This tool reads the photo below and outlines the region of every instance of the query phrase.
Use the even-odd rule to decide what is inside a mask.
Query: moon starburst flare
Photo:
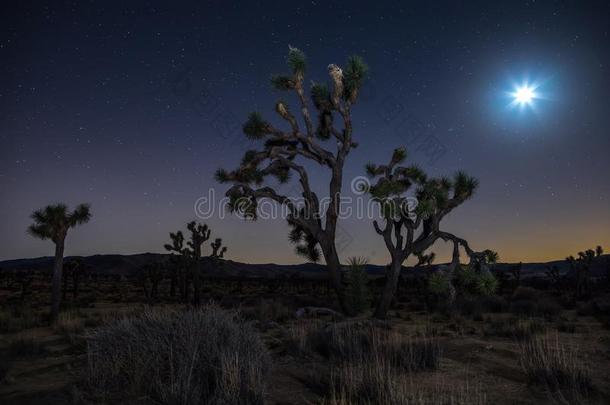
[[[523,107],[532,105],[535,99],[539,98],[539,96],[536,92],[536,87],[529,84],[524,84],[514,88],[516,89],[512,92],[510,94],[513,100],[510,106],[519,106]]]
[[[520,104],[530,104],[535,97],[535,94],[532,88],[527,87],[523,87],[516,90],[514,97],[515,95],[515,100]]]

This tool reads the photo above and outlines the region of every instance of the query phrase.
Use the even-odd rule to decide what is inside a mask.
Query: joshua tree
[[[171,244],[165,244],[164,246],[166,250],[172,253],[171,280],[170,295],[174,297],[176,284],[178,285],[183,303],[188,301],[188,273],[186,269],[190,260],[189,255],[189,250],[183,246],[185,239],[182,231],[178,231],[175,233],[170,233]]]
[[[568,256],[566,259],[570,266],[570,270],[575,280],[575,298],[578,299],[582,298],[588,294],[590,290],[589,270],[594,258],[602,254],[604,252],[599,245],[596,250],[588,249],[584,251],[578,252],[578,258],[574,258],[574,256]]]
[[[184,235],[181,230],[175,233],[170,233],[171,244],[164,245],[165,249],[171,252],[179,254],[181,258],[182,267],[188,267],[190,263],[192,270],[192,275],[194,290],[194,295],[193,300],[194,304],[200,304],[200,287],[201,267],[202,247],[205,242],[210,239],[211,231],[207,225],[192,221],[187,224],[187,228],[190,233],[190,241],[187,242],[188,247],[184,248]],[[222,247],[222,239],[218,238],[211,244],[213,251],[210,257],[217,257],[222,258],[227,249],[226,247]],[[185,302],[188,301],[188,274],[184,273],[181,278],[181,284],[182,296]],[[180,267],[180,261],[177,266]]]
[[[424,265],[430,266],[435,259],[435,253],[433,252],[428,253],[430,254],[421,253],[417,253],[416,256],[418,260],[418,261],[414,267],[418,267]]]
[[[222,246],[222,239],[220,238],[216,238],[214,242],[211,243],[212,251],[211,257],[223,258],[224,254],[227,250],[227,246]]]
[[[140,268],[140,276],[146,299],[151,303],[157,302],[158,297],[158,289],[159,285],[164,278],[165,270],[165,265],[159,261],[155,263],[149,263],[145,265]]]
[[[45,207],[34,212],[31,217],[35,222],[28,228],[28,232],[33,236],[44,240],[50,238],[55,245],[55,257],[52,284],[51,322],[56,322],[59,313],[61,297],[61,287],[63,259],[65,240],[69,229],[89,221],[91,217],[90,208],[89,204],[81,204],[76,207],[74,211],[68,212],[67,206],[63,204],[58,204]]]
[[[210,237],[211,231],[207,225],[197,223],[194,221],[187,223],[187,228],[191,234],[191,239],[188,243],[193,261],[194,304],[198,305],[200,302],[200,278],[201,266],[202,246]]]
[[[237,169],[230,171],[219,169],[216,173],[217,182],[233,184],[225,194],[230,198],[229,209],[236,211],[246,219],[256,219],[258,202],[263,199],[269,199],[287,208],[288,214],[287,221],[291,229],[288,240],[296,246],[296,252],[312,261],[319,261],[321,254],[324,257],[332,284],[337,293],[340,305],[345,311],[340,265],[335,239],[341,193],[344,163],[352,148],[357,146],[353,139],[351,108],[356,101],[368,68],[359,56],[349,58],[344,70],[333,64],[327,67],[332,84],[330,89],[326,84],[312,83],[310,90],[311,101],[317,113],[315,123],[312,116],[304,82],[306,63],[305,55],[297,49],[290,46],[287,61],[291,72],[287,75],[274,76],[271,81],[275,89],[295,92],[302,120],[297,119],[285,101],[277,101],[275,111],[288,125],[287,131],[277,128],[258,113],[251,113],[242,130],[249,139],[265,141],[260,149],[247,151]],[[328,208],[323,212],[317,195],[310,186],[308,172],[303,162],[312,162],[328,169],[330,173]],[[297,204],[291,196],[281,194],[266,182],[270,175],[282,183],[288,182],[292,174],[296,174],[300,185],[300,193],[304,204]],[[336,145],[336,153],[322,146],[322,141],[333,140]],[[340,128],[335,125],[335,117],[342,121]]]
[[[403,262],[412,254],[420,256],[439,239],[453,242],[454,246],[451,269],[455,269],[459,263],[459,246],[463,247],[470,258],[473,265],[494,260],[492,251],[474,252],[466,241],[450,233],[440,230],[440,222],[450,212],[472,196],[478,184],[477,180],[461,172],[456,173],[453,179],[445,178],[428,178],[423,171],[416,166],[398,166],[406,160],[407,154],[405,148],[396,148],[393,153],[390,162],[386,165],[367,164],[366,169],[369,176],[377,181],[368,190],[373,199],[379,203],[382,216],[385,223],[383,228],[374,220],[374,227],[377,233],[382,236],[391,257],[391,263],[387,272],[385,285],[374,316],[378,318],[384,318],[389,308],[396,289]],[[418,202],[416,209],[408,206],[407,193],[415,186],[414,194]]]

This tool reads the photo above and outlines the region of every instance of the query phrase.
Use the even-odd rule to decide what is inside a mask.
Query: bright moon
[[[528,86],[524,86],[517,88],[513,94],[514,102],[520,105],[527,105],[531,104],[536,95],[533,88]]]

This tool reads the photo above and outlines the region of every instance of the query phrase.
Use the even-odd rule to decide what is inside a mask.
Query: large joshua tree
[[[66,204],[57,204],[47,206],[34,212],[31,217],[34,222],[27,230],[33,236],[44,240],[49,239],[55,244],[55,253],[54,268],[52,278],[51,322],[56,322],[59,313],[61,297],[61,288],[64,248],[65,240],[69,229],[89,221],[91,217],[90,206],[87,204],[79,204],[73,211],[69,212]]]
[[[321,255],[324,257],[332,284],[337,293],[341,307],[345,310],[345,305],[341,280],[340,263],[335,242],[344,164],[350,150],[358,145],[353,140],[351,108],[356,101],[368,68],[359,56],[349,58],[344,70],[332,63],[328,68],[331,84],[330,89],[326,84],[312,83],[307,96],[305,83],[306,57],[300,50],[290,46],[287,60],[290,74],[271,77],[272,86],[279,90],[295,92],[301,119],[294,115],[285,101],[277,101],[275,111],[287,124],[287,129],[279,129],[257,112],[252,112],[242,128],[247,138],[263,142],[259,149],[247,151],[237,169],[230,171],[219,169],[216,173],[217,182],[233,184],[225,194],[230,198],[229,208],[234,211],[238,210],[247,219],[256,219],[258,202],[263,199],[269,199],[287,208],[288,214],[287,221],[291,229],[288,240],[296,246],[295,251],[312,261],[318,261]],[[311,188],[307,171],[303,163],[309,161],[326,168],[330,171],[328,208],[323,213],[318,195]],[[301,197],[285,195],[268,184],[268,177],[274,177],[281,183],[287,183],[293,173],[298,177]],[[334,140],[335,151],[322,145],[324,141]],[[311,104],[318,116],[312,118]],[[296,203],[294,197],[298,197],[303,203]],[[340,126],[335,125],[336,119],[340,120]]]
[[[385,318],[395,292],[403,263],[412,255],[419,258],[426,257],[424,252],[439,239],[452,242],[454,246],[451,267],[455,268],[459,263],[459,246],[463,247],[473,263],[490,262],[492,258],[487,257],[494,254],[490,251],[474,252],[465,240],[440,229],[442,219],[472,196],[479,182],[462,172],[457,172],[453,178],[428,178],[424,172],[416,166],[399,166],[406,160],[407,154],[403,147],[394,150],[388,165],[367,164],[367,174],[374,180],[368,191],[373,199],[380,204],[380,210],[384,223],[382,227],[376,220],[373,224],[377,233],[382,236],[391,258],[383,291],[374,314],[378,318]],[[408,197],[416,197],[418,206],[414,207],[408,201]]]

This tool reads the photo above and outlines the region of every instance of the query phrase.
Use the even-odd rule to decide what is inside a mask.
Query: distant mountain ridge
[[[320,264],[308,263],[289,265],[283,265],[270,263],[264,264],[253,264],[236,262],[231,260],[223,260],[221,265],[213,265],[204,258],[204,267],[207,276],[216,277],[261,278],[287,278],[291,277],[314,278],[324,278],[326,274],[325,266]],[[107,274],[132,274],[145,264],[156,262],[169,258],[170,254],[148,253],[124,255],[117,254],[95,255],[83,257],[77,256],[68,256],[64,260],[80,258],[95,272]],[[53,257],[41,257],[0,261],[0,270],[20,270],[51,271],[53,264]],[[535,263],[522,263],[522,277],[542,276],[551,266],[556,266],[562,274],[569,270],[569,263],[563,260]],[[610,255],[603,255],[594,259],[590,269],[591,275],[598,276],[605,274],[610,266]],[[367,272],[372,276],[382,276],[385,271],[385,266],[379,265],[367,265]],[[499,263],[494,266],[494,270],[500,272],[507,272],[519,264],[516,263]],[[429,267],[415,268],[415,273],[436,268],[443,264],[436,264]],[[404,273],[413,272],[411,268],[405,267]]]

